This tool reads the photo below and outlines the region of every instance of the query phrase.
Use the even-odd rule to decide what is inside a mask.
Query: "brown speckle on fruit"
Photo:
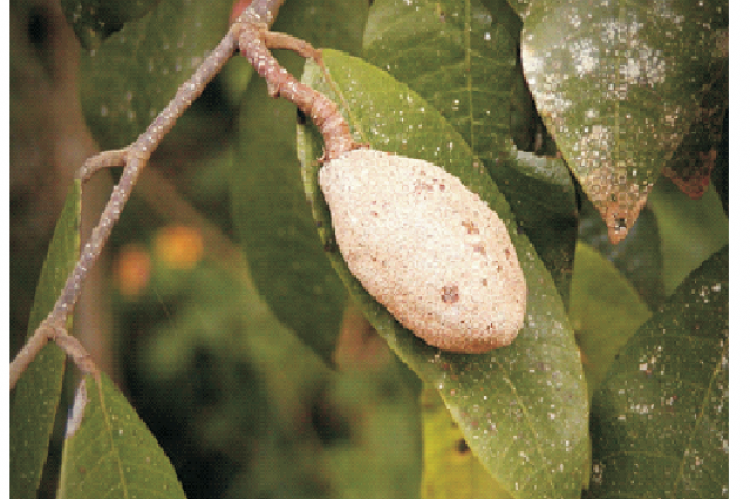
[[[460,298],[459,293],[459,288],[456,284],[442,287],[442,302],[449,304],[454,304],[458,302]]]

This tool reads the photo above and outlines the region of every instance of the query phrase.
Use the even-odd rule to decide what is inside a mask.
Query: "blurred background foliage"
[[[345,312],[336,349],[330,359],[322,359],[275,317],[250,280],[231,216],[230,187],[234,181],[232,144],[237,140],[241,102],[250,78],[250,66],[240,58],[233,60],[180,121],[155,154],[89,283],[77,320],[85,344],[130,400],[170,457],[189,497],[418,497],[422,462],[419,380],[403,366],[356,312]],[[82,118],[78,84],[80,45],[56,0],[10,0],[10,343],[13,356],[23,342],[36,282],[66,191],[82,161],[98,149]],[[628,240],[614,247],[606,239],[606,229],[593,207],[583,201],[576,263],[596,270],[573,279],[570,316],[582,339],[603,320],[612,303],[588,298],[599,294],[592,280],[625,275],[619,296],[638,316],[636,327],[655,311],[691,270],[728,241],[728,219],[713,188],[697,203],[681,193],[672,183],[661,177]],[[96,218],[117,172],[102,172],[84,188],[84,226]],[[65,410],[61,411],[39,497],[54,497]],[[718,155],[727,172],[728,154],[723,148]],[[229,24],[230,1],[220,5]]]

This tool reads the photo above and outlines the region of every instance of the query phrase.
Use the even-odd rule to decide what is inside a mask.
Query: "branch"
[[[178,119],[202,93],[206,86],[217,74],[238,48],[237,30],[231,29],[188,81],[179,88],[175,96],[138,139],[127,148],[103,152],[87,160],[79,172],[79,176],[84,182],[102,168],[121,166],[125,167],[119,183],[115,186],[108,202],[103,211],[98,224],[94,229],[50,314],[42,322],[11,364],[10,369],[10,386],[12,390],[21,375],[48,341],[54,339],[67,353],[73,343],[66,332],[67,316],[72,313],[81,294],[83,284],[89,270],[97,260],[133,189],[140,174],[154,150],[173,127]],[[267,27],[272,24],[284,0],[255,0],[242,14],[245,23],[256,23]]]
[[[99,223],[92,231],[78,261],[53,309],[11,364],[11,390],[30,363],[49,340],[53,340],[73,358],[81,369],[93,372],[97,369],[78,341],[67,334],[65,327],[68,315],[73,312],[89,269],[95,264],[134,187],[150,156],[179,118],[201,94],[205,87],[217,74],[238,48],[259,74],[267,80],[269,93],[273,98],[281,96],[297,105],[305,114],[309,115],[322,134],[325,142],[324,160],[333,159],[357,147],[351,138],[348,125],[334,103],[322,94],[299,82],[283,68],[271,54],[268,48],[278,48],[291,50],[306,58],[312,58],[323,67],[320,52],[304,41],[286,34],[267,31],[285,0],[255,0],[239,17],[219,44],[187,82],[180,86],[174,98],[132,145],[123,149],[103,152],[87,160],[79,172],[80,178],[85,181],[102,168],[125,166],[124,171],[101,215]]]
[[[73,361],[84,374],[93,374],[97,377],[99,371],[90,355],[75,337],[68,335],[64,327],[54,326],[44,322],[39,327],[10,364],[9,384],[12,392],[21,376],[44,346],[52,339]]]

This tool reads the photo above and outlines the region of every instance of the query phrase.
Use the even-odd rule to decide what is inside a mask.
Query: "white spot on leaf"
[[[76,433],[82,422],[84,414],[85,408],[88,402],[85,380],[84,378],[80,383],[76,392],[73,405],[69,411],[66,427],[66,439],[71,438]]]

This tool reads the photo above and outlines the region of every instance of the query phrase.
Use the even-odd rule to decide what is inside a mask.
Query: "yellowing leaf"
[[[502,499],[511,497],[490,474],[469,448],[460,430],[443,404],[436,389],[425,388],[422,393],[421,402],[422,410],[423,448],[424,458],[422,480],[422,499]]]

